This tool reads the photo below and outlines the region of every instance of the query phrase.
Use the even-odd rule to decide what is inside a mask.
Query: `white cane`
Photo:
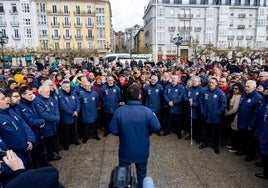
[[[192,106],[190,106],[190,114],[191,112],[190,116],[191,115],[190,119],[191,117],[190,122],[191,126],[190,124],[191,128],[191,145],[193,145],[193,132],[192,127],[193,121],[192,123],[193,119],[192,121],[192,115],[193,111],[192,110]]]

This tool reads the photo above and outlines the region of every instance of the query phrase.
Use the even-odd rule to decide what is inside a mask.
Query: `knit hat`
[[[7,85],[9,88],[11,84],[12,85],[14,83],[18,84],[17,83],[15,80],[9,80]]]

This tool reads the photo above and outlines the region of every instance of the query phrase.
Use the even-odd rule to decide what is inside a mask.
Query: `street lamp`
[[[111,44],[110,44],[107,42],[106,41],[105,47],[106,53],[110,50],[111,46]]]
[[[181,37],[179,32],[177,35],[178,36],[173,39],[174,43],[177,47],[177,59],[179,62],[179,47],[182,43],[182,38],[183,40],[182,35]]]
[[[8,42],[8,37],[5,35],[6,34],[1,31],[0,32],[0,39],[1,51],[2,49],[1,53],[2,59],[1,59],[3,63],[3,69],[5,69],[5,65],[4,54],[4,47],[3,49],[4,44],[7,44]]]

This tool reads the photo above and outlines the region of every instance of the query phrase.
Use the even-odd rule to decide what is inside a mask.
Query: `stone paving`
[[[198,145],[194,143],[191,147],[190,141],[182,140],[178,140],[175,134],[164,137],[159,137],[154,134],[151,137],[150,159],[149,157],[147,175],[153,178],[156,188],[235,188],[263,188],[268,187],[268,180],[257,179],[254,175],[257,172],[262,172],[263,168],[254,166],[254,162],[244,162],[245,156],[237,156],[231,153],[224,147],[220,148],[220,154],[216,155],[211,147],[203,150],[198,149]],[[111,171],[118,163],[117,155],[118,147],[118,138],[110,134],[109,136],[98,141],[91,139],[85,144],[77,146],[71,145],[69,151],[61,151],[62,160],[50,163],[60,171],[60,182],[67,188],[107,188],[109,183]]]

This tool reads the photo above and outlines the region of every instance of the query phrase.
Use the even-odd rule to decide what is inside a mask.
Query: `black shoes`
[[[166,136],[170,134],[169,132],[165,132],[161,135],[164,136]]]
[[[177,138],[179,139],[183,139],[182,138],[181,134],[177,134]]]
[[[100,140],[100,137],[97,135],[92,137],[96,140]]]
[[[259,162],[255,162],[254,165],[258,167],[264,167],[264,163],[261,161],[257,161]]]
[[[263,173],[255,173],[255,176],[262,179],[268,179],[268,176]]]
[[[248,162],[253,160],[255,158],[252,156],[246,156],[245,161],[247,161]]]
[[[53,152],[52,158],[51,156],[49,159],[49,161],[56,161],[62,159],[60,155],[56,152]]]
[[[220,154],[220,152],[217,146],[216,148],[215,146],[214,151],[215,154]]]
[[[87,141],[89,140],[84,138],[82,142],[83,144],[87,143]]]
[[[105,131],[103,137],[107,137],[110,133],[109,131]]]
[[[159,136],[161,136],[161,135],[160,131],[158,131],[155,133]]]
[[[191,136],[187,136],[186,138],[185,136],[185,140],[191,140]]]
[[[203,144],[199,146],[199,149],[203,149],[209,146],[207,145]]]
[[[69,146],[64,146],[64,150],[67,151],[69,150]]]

